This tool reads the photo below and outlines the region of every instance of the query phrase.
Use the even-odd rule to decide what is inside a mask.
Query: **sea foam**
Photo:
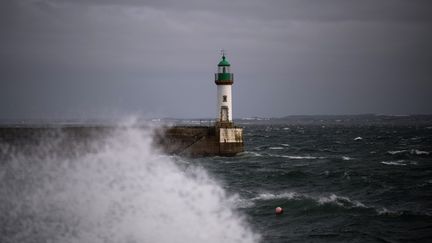
[[[282,155],[281,157],[290,159],[299,160],[305,159],[308,160],[321,159],[325,159],[325,157],[321,157],[320,155],[320,157],[305,155],[307,156],[298,156],[286,155]]]
[[[409,152],[412,154],[417,155],[429,155],[430,153],[430,152],[418,150],[417,149],[413,149]]]
[[[410,150],[399,150],[391,151],[387,151],[387,153],[393,155],[404,154],[408,154],[408,153],[412,155],[420,155],[418,156],[428,155],[431,153],[427,151],[424,151],[416,149],[412,149]]]
[[[274,193],[267,192],[260,194],[256,197],[252,199],[253,201],[260,200],[275,200],[279,199],[294,200],[310,200],[314,201],[317,205],[331,204],[339,206],[346,208],[357,208],[355,207],[364,208],[368,208],[364,204],[360,202],[355,200],[351,200],[349,197],[339,196],[335,194],[326,195],[322,195],[316,196],[302,193],[292,192],[283,192],[278,194]]]
[[[382,161],[380,162],[381,164],[390,165],[402,166],[406,166],[407,165],[405,160],[398,160],[396,161]]]
[[[277,146],[273,147],[269,147],[270,150],[281,150],[285,148],[282,147]]]

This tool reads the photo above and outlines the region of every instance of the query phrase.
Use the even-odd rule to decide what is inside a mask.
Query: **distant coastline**
[[[258,123],[285,124],[314,125],[432,125],[432,114],[404,115],[391,115],[369,114],[361,114],[357,115],[292,115],[279,118],[269,118],[265,119],[259,118],[254,120],[250,120]]]
[[[258,124],[281,124],[304,125],[423,125],[432,126],[432,114],[398,115],[360,114],[358,115],[290,115],[282,117],[249,117],[234,119],[235,123],[239,125]],[[0,126],[89,126],[114,126],[124,124],[121,119],[33,119],[0,119]],[[151,124],[158,125],[165,125],[169,124],[182,125],[207,126],[214,123],[214,118],[138,118],[133,125],[147,125]]]

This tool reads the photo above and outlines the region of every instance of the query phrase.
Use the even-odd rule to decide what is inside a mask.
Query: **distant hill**
[[[432,115],[390,115],[368,114],[362,114],[358,115],[292,115],[279,118],[248,118],[240,119],[236,122],[246,124],[281,124],[322,125],[393,125],[432,125]]]

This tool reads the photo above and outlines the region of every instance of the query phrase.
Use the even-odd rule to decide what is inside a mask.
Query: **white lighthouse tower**
[[[232,111],[232,93],[233,75],[230,69],[230,64],[226,59],[225,54],[222,50],[222,59],[218,65],[218,70],[215,74],[215,82],[217,86],[217,119],[215,125],[203,126],[177,126],[171,127],[161,133],[156,133],[156,144],[160,144],[164,151],[173,154],[181,154],[195,156],[212,156],[216,155],[223,156],[233,156],[244,151],[243,128],[235,126],[233,122]]]
[[[232,93],[233,75],[230,70],[230,63],[226,59],[224,51],[222,51],[222,59],[218,65],[218,71],[215,75],[215,82],[217,86],[217,119],[216,124],[220,127],[233,127],[232,116]]]

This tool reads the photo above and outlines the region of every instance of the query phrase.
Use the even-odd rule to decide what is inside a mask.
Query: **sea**
[[[137,121],[127,121],[118,125],[103,136],[86,135],[86,140],[65,134],[60,126],[50,127],[35,136],[18,135],[9,129],[29,125],[15,124],[4,126],[0,133],[0,242],[129,242],[392,242],[430,242],[432,238],[432,121],[430,117],[401,122],[399,118],[382,118],[378,120],[327,118],[265,119],[252,118],[238,121],[238,125],[244,128],[245,152],[233,157],[204,157],[192,158],[163,154],[152,146],[152,132],[157,125],[137,126]],[[28,128],[29,134],[41,128],[41,124]],[[275,207],[283,207],[283,214],[275,214]],[[93,131],[96,127],[83,125],[84,130]]]

